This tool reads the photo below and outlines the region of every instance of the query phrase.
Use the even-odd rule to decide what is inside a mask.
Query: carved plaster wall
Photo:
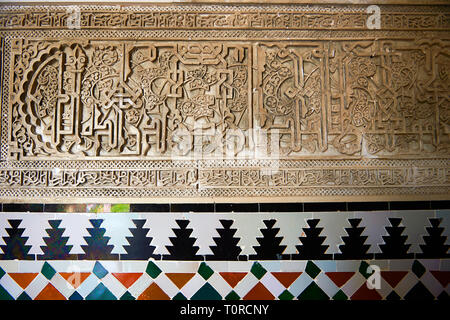
[[[428,199],[449,199],[450,190],[450,6],[380,5],[380,26],[374,29],[366,5],[263,5],[250,3],[241,5],[209,4],[122,6],[95,5],[67,6],[0,6],[0,30],[2,62],[0,196],[4,201],[61,201],[131,202],[155,199],[159,201],[310,201]]]

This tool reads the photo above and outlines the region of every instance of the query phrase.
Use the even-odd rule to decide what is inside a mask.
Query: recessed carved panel
[[[248,44],[225,44],[218,42],[196,42],[120,41],[113,42],[97,41],[46,41],[45,40],[13,40],[11,53],[13,64],[11,105],[12,127],[10,142],[10,156],[19,159],[28,159],[48,157],[76,158],[142,156],[150,158],[185,155],[203,141],[201,150],[205,155],[215,152],[217,146],[224,146],[223,141],[214,141],[226,135],[227,130],[236,132],[241,150],[248,142],[241,131],[251,128],[251,96],[250,48]]]
[[[344,7],[291,5],[287,6],[230,5],[208,6],[187,5],[179,7],[161,5],[137,7],[78,6],[74,17],[72,7],[3,7],[0,11],[0,37],[2,41],[2,103],[0,181],[0,196],[7,201],[31,198],[41,201],[52,199],[111,201],[154,199],[173,201],[180,199],[242,201],[303,200],[378,199],[447,198],[450,191],[450,37],[448,29],[449,6],[381,6],[380,29],[368,28],[366,6],[352,5]]]

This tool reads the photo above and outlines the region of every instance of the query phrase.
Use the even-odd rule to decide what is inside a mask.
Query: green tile
[[[202,262],[199,267],[198,272],[205,280],[207,280],[211,277],[214,272],[205,262]]]
[[[312,279],[316,278],[317,276],[321,271],[321,269],[311,261],[308,261],[306,266],[305,271]]]
[[[256,278],[261,279],[265,274],[267,272],[260,263],[256,262],[255,261],[251,268],[251,272]]]
[[[154,262],[150,261],[149,262],[146,269],[146,273],[154,279],[157,278],[162,271]]]
[[[0,280],[6,273],[0,266]]]
[[[132,296],[130,292],[126,291],[122,296],[120,299],[121,300],[136,300],[135,297]]]
[[[51,280],[56,273],[56,272],[52,266],[47,262],[45,262],[41,270],[41,273],[49,280]]]
[[[426,268],[417,260],[415,260],[412,265],[412,270],[415,275],[419,278],[423,276],[423,275],[426,271]]]
[[[14,299],[9,293],[9,292],[0,285],[0,300],[14,300]]]
[[[205,283],[190,299],[191,300],[222,300],[221,296],[209,283]]]
[[[93,269],[93,273],[100,279],[101,279],[106,276],[109,272],[97,261],[96,262]]]
[[[360,268],[359,266],[359,271],[366,279],[370,277],[372,273],[368,273],[367,270],[369,266],[369,264],[365,261],[361,261]]]
[[[187,300],[187,298],[180,292],[176,294],[172,299],[173,300]]]
[[[113,204],[115,205],[111,205],[111,212],[130,212],[130,204]]]
[[[102,283],[100,283],[86,298],[86,300],[117,300],[117,299],[109,289]]]
[[[348,298],[342,290],[340,290],[331,298],[334,300],[348,300]]]
[[[295,297],[287,290],[285,290],[277,297],[281,300],[291,300]]]
[[[313,281],[298,297],[299,300],[329,300],[329,298],[327,294]]]
[[[225,300],[233,301],[236,300],[240,300],[240,298],[238,294],[234,291],[232,290],[226,297],[225,295]]]
[[[17,298],[17,300],[22,301],[28,301],[33,299],[25,292],[21,292],[23,293]]]

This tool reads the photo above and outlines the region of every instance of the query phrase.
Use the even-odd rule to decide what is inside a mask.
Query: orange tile
[[[91,273],[87,272],[88,273],[72,273],[60,272],[59,274],[69,283],[71,284],[74,289],[77,289],[79,285],[81,285]]]
[[[138,298],[137,300],[170,300],[170,298],[157,284],[153,282]]]
[[[52,284],[48,283],[46,287],[36,296],[34,300],[67,300]]]
[[[166,276],[180,289],[196,274],[194,273],[166,273]]]
[[[243,300],[274,300],[275,297],[272,294],[262,283],[258,282],[244,297]]]
[[[386,282],[388,282],[391,287],[394,288],[395,288],[398,283],[405,277],[408,272],[406,271],[381,271],[381,275]]]
[[[133,283],[135,283],[138,278],[142,276],[143,273],[112,273],[112,275],[128,289]]]
[[[337,287],[341,288],[355,273],[356,272],[326,272],[326,275],[335,283]]]
[[[9,275],[18,285],[24,289],[33,281],[38,274],[39,273],[9,273]]]
[[[272,272],[272,275],[286,288],[287,288],[303,273],[301,272]]]
[[[228,284],[233,288],[248,274],[245,272],[221,272],[219,273]]]
[[[376,289],[370,289],[368,288],[366,283],[365,283],[351,296],[351,300],[381,300],[382,298],[380,294],[378,293]]]

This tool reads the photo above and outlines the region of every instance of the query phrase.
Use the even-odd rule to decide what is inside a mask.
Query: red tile
[[[153,282],[138,298],[137,300],[170,300],[170,298],[157,284]]]
[[[243,300],[274,300],[275,297],[272,294],[262,283],[258,282],[244,297]]]
[[[221,272],[219,273],[228,284],[233,288],[248,274],[245,272]]]
[[[277,280],[286,288],[287,288],[303,273],[301,272],[272,272],[272,273]]]
[[[35,300],[67,300],[52,284],[48,283],[46,287],[35,297]]]
[[[408,272],[406,271],[381,271],[381,275],[384,280],[386,280],[392,288],[395,288],[400,281],[405,277]]]
[[[18,285],[24,289],[33,281],[38,274],[39,273],[9,273],[9,275]]]
[[[354,272],[326,272],[326,275],[340,288],[356,273]]]
[[[166,273],[166,276],[180,289],[196,274],[194,273]]]
[[[142,276],[143,273],[112,273],[112,275],[128,289],[133,283],[135,283],[138,278]]]

